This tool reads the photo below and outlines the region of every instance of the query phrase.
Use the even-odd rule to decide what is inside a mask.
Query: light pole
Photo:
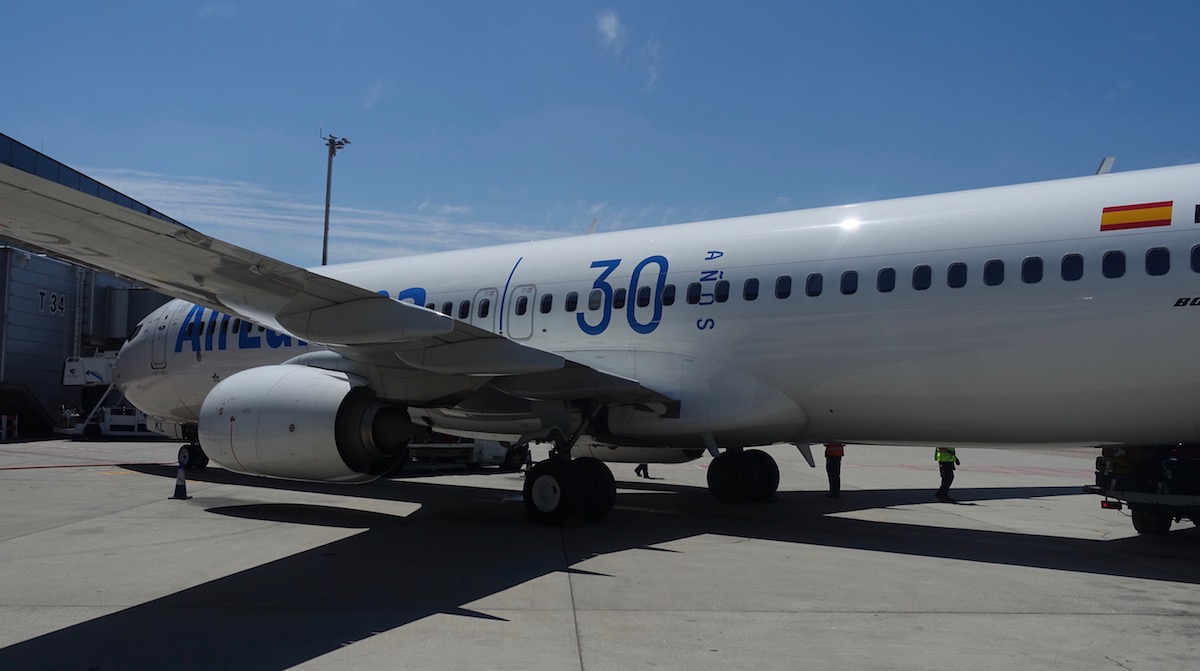
[[[331,135],[321,137],[326,140],[328,151],[327,178],[324,219],[324,233],[321,266],[327,265],[329,230],[329,222],[331,195],[332,165],[334,157],[338,150],[351,143],[347,138],[339,138]]]

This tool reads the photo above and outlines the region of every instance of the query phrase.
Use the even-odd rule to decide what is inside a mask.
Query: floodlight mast
[[[331,195],[332,166],[334,157],[338,150],[351,143],[347,138],[339,138],[331,134],[322,137],[326,142],[328,149],[327,178],[324,218],[324,230],[321,266],[327,265],[328,254],[329,226]]]

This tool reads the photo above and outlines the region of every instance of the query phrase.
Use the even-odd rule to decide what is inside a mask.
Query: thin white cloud
[[[613,50],[615,54],[620,55],[628,39],[626,31],[614,10],[609,9],[596,14],[596,28],[602,48]]]
[[[387,87],[387,83],[384,79],[380,78],[374,84],[367,94],[360,108],[367,111],[372,109],[380,100],[386,91]]]
[[[661,60],[661,44],[657,41],[647,42],[642,53],[644,67],[646,68],[648,76],[648,81],[644,88],[648,90],[653,87],[658,78],[658,67]]]
[[[229,3],[215,2],[210,2],[203,5],[198,13],[198,17],[204,19],[210,18],[221,19],[231,19],[236,17],[242,13],[240,9]]]
[[[323,230],[324,202],[319,196],[307,203],[301,194],[268,188],[254,183],[204,178],[181,178],[129,170],[84,169],[86,174],[208,235],[293,264],[309,266],[319,263]],[[410,213],[336,206],[331,210],[330,259],[335,263],[557,237],[564,231],[550,226],[539,228],[477,215],[472,206],[439,204],[427,201]]]

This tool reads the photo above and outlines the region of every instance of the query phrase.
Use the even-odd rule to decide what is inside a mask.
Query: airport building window
[[[589,293],[588,304],[588,309],[594,311],[600,309],[603,302],[603,291],[600,289],[594,289]]]
[[[1004,261],[996,259],[985,262],[983,274],[985,286],[996,286],[1002,284],[1004,280],[1005,270]]]
[[[1102,273],[1105,278],[1113,279],[1123,277],[1126,270],[1126,258],[1124,252],[1120,251],[1109,251],[1104,254],[1102,258]]]
[[[1190,265],[1193,272],[1200,273],[1200,243],[1191,249]]]
[[[812,297],[818,296],[822,293],[823,287],[823,276],[819,273],[812,273],[806,278],[805,291],[807,296]]]
[[[1067,254],[1062,258],[1061,267],[1061,276],[1064,281],[1076,281],[1082,278],[1084,265],[1083,258],[1080,254]]]
[[[912,285],[915,290],[925,290],[929,289],[932,283],[932,272],[930,266],[922,264],[914,267],[912,275]]]
[[[578,305],[578,292],[569,292],[566,297],[565,302],[565,312],[576,312]]]
[[[688,304],[695,304],[699,303],[701,296],[701,285],[697,282],[693,282],[688,285],[687,290],[686,300]]]
[[[673,305],[675,301],[676,291],[676,286],[672,284],[668,284],[664,286],[662,297],[662,304],[665,306]]]
[[[725,302],[728,300],[730,293],[730,281],[722,280],[717,282],[714,291],[716,302]]]
[[[849,295],[856,293],[858,285],[858,275],[857,271],[844,271],[841,277],[840,284],[840,289],[842,294]]]
[[[792,289],[792,281],[791,277],[787,275],[779,276],[775,283],[775,296],[779,299],[785,299],[790,296]]]
[[[528,310],[528,296],[519,296],[515,305],[515,311],[516,315],[521,316],[525,315]]]
[[[543,295],[540,301],[540,312],[543,314],[547,314],[551,312],[553,305],[553,295],[548,293]]]
[[[643,308],[649,306],[651,300],[652,290],[650,286],[643,286],[638,289],[636,302],[638,307]]]
[[[948,267],[947,274],[947,284],[952,288],[960,288],[966,285],[967,279],[967,264],[960,262],[954,262]]]
[[[877,289],[879,292],[886,293],[893,291],[896,284],[896,272],[894,268],[888,267],[880,269],[877,275]]]
[[[468,299],[460,302],[459,306],[458,315],[458,319],[467,319],[470,315],[471,303]]]
[[[490,299],[482,299],[478,305],[478,318],[483,319],[488,317],[490,312]]]
[[[1021,275],[1023,283],[1032,284],[1037,283],[1041,281],[1043,277],[1043,262],[1041,258],[1036,256],[1032,256],[1024,258],[1021,268]]]
[[[453,301],[447,301],[443,303],[441,311],[444,315],[448,316],[452,316],[453,312]]]
[[[623,309],[625,306],[627,294],[627,290],[623,288],[619,288],[614,291],[613,298],[613,309]]]
[[[1156,247],[1148,250],[1146,254],[1145,263],[1147,274],[1153,276],[1159,276],[1167,274],[1170,268],[1170,257],[1168,249],[1161,247]]]
[[[759,294],[759,280],[756,278],[750,278],[745,281],[743,287],[743,299],[747,301],[752,301],[756,300]]]

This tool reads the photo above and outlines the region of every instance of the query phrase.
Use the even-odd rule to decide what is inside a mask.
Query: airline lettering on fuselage
[[[1177,300],[1174,305],[1176,307],[1191,306],[1195,307],[1200,305],[1200,297],[1184,297]]]
[[[181,322],[174,350],[177,354],[182,352],[185,343],[190,343],[192,352],[209,351],[224,351],[230,348],[237,349],[249,349],[293,347],[293,337],[267,329],[260,331],[251,323],[239,320],[236,334],[230,333],[229,322],[233,319],[230,315],[208,310],[202,306],[193,305],[185,318]],[[300,346],[306,345],[305,341],[295,340],[296,344]],[[210,313],[209,319],[205,320],[206,313]]]
[[[669,264],[665,256],[653,255],[640,260],[635,266],[630,279],[625,306],[626,320],[630,328],[637,333],[645,335],[653,332],[661,321],[663,309],[663,296]],[[587,311],[581,310],[576,313],[577,323],[582,332],[588,335],[600,335],[608,328],[612,318],[614,298],[614,290],[608,278],[622,262],[621,258],[592,261],[590,269],[603,269],[594,281],[592,291],[601,291],[600,317],[598,323],[590,324],[584,315],[592,309],[589,304]],[[640,321],[637,312],[640,303],[645,303],[639,307],[651,307],[651,317],[645,322]],[[643,275],[650,272],[656,273],[653,285],[642,286]],[[643,300],[639,294],[644,287],[649,294],[648,300]],[[654,270],[648,270],[653,265]]]
[[[711,305],[717,302],[716,290],[718,283],[724,280],[724,271],[716,268],[711,270],[701,270],[699,281],[701,287],[698,305],[705,306]],[[696,328],[701,331],[714,329],[716,325],[715,318],[696,319]],[[704,259],[705,262],[711,262],[724,256],[723,251],[708,251]],[[728,292],[728,283],[726,282],[726,292]],[[722,300],[727,299],[727,295]]]

